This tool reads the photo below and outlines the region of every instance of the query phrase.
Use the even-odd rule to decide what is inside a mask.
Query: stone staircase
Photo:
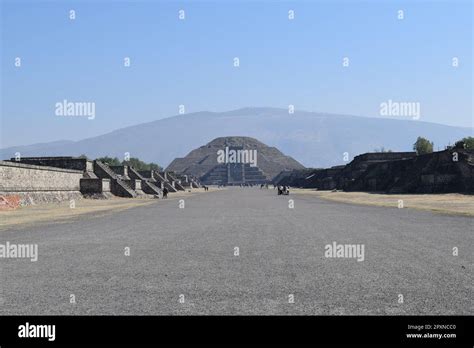
[[[129,166],[128,169],[128,174],[131,179],[140,180],[145,180],[147,179],[143,176],[136,170],[133,167]]]
[[[151,182],[151,179],[148,179],[141,175],[137,170],[130,166],[128,168],[128,173],[129,177],[133,180],[141,180],[141,186],[144,193],[149,194],[161,196],[163,194],[162,193],[161,189]]]
[[[166,171],[166,176],[170,182],[171,181],[174,182],[174,188],[177,190],[184,191],[185,189],[178,181],[174,176],[167,172]]]
[[[162,193],[162,190],[156,186],[156,185],[149,181],[142,181],[142,189],[145,193],[150,194],[157,195],[161,197]]]
[[[96,160],[94,163],[94,173],[100,178],[110,179],[111,183],[111,191],[114,195],[122,197],[134,198],[137,197],[137,193],[129,186],[127,182],[123,180],[111,169],[106,164]]]
[[[201,182],[205,184],[212,185],[222,185],[227,184],[227,168],[226,166],[222,164],[223,165],[218,165],[213,168],[201,178]]]
[[[178,190],[174,187],[172,186],[170,182],[163,177],[158,171],[153,171],[153,178],[157,181],[163,184],[163,188],[167,188],[168,192],[177,192]]]
[[[230,164],[230,170],[228,169],[229,164],[222,164],[217,166],[216,166],[207,173],[200,179],[202,183],[210,185],[237,185],[242,183],[255,184],[260,184],[268,182],[269,180],[258,167],[253,167],[248,164]],[[229,170],[231,174],[229,178]]]
[[[268,182],[269,181],[265,175],[263,173],[258,167],[253,167],[248,164],[245,164],[244,167],[245,182],[252,184],[263,184]]]

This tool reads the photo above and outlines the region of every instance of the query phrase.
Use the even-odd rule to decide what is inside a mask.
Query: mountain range
[[[248,136],[274,147],[308,167],[326,167],[344,164],[360,153],[371,152],[381,148],[394,151],[410,151],[418,136],[422,136],[434,142],[435,151],[462,138],[473,134],[473,128],[456,127],[426,122],[403,119],[376,118],[301,111],[295,111],[292,115],[286,109],[260,108],[246,108],[225,112],[198,112],[174,116],[116,130],[106,134],[77,141],[59,141],[0,149],[0,159],[9,159],[19,152],[22,157],[31,156],[76,156],[84,154],[93,159],[104,156],[123,158],[126,152],[147,162],[154,162],[165,167],[177,157],[183,157],[192,150],[218,137],[233,136]]]

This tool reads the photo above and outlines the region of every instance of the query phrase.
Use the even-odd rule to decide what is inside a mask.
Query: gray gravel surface
[[[313,196],[298,195],[277,196],[275,191],[255,188],[233,188],[225,190],[205,193],[185,198],[185,209],[178,209],[178,199],[171,199],[119,212],[84,215],[68,222],[43,224],[32,227],[20,227],[0,232],[0,243],[38,243],[39,257],[37,262],[21,259],[0,259],[0,314],[95,314],[139,315],[258,314],[356,315],[411,314],[474,314],[473,270],[474,258],[473,218],[405,209],[362,206],[325,201]],[[341,244],[365,244],[365,260],[324,257],[324,246],[334,241]],[[294,199],[295,209],[288,209],[288,199]],[[452,247],[459,247],[459,256],[453,256]],[[124,256],[124,247],[129,247],[132,255]],[[70,294],[75,294],[76,304],[70,304]],[[294,303],[288,303],[289,293],[294,295]],[[234,247],[239,247],[240,256],[234,256]],[[403,295],[404,302],[398,304],[399,294]],[[180,293],[184,295],[184,303],[179,302]]]

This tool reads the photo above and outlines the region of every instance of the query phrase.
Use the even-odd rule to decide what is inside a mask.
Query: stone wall
[[[127,180],[130,179],[129,174],[129,170],[128,172],[129,167],[124,165],[114,166],[110,166],[109,164],[109,168],[112,169],[113,172],[121,176],[125,179]]]
[[[396,160],[407,159],[416,157],[416,152],[374,152],[372,153],[365,153],[354,157],[354,161],[391,161]]]
[[[43,166],[39,166],[5,161],[0,161],[0,191],[6,192],[29,191],[80,191],[80,179],[84,176],[82,171]]]
[[[360,190],[367,191],[382,191],[392,193],[474,193],[474,151],[462,149],[449,149],[447,150],[418,156],[412,159],[400,160],[383,163],[375,163],[369,166],[365,172],[349,187],[350,191]],[[456,153],[456,160],[453,159]]]
[[[148,179],[152,179],[153,177],[153,171],[151,170],[141,170],[137,172],[144,178]]]
[[[82,171],[43,166],[39,166],[7,161],[0,161],[0,194],[5,196],[16,195],[20,197],[22,205],[34,204],[41,202],[50,202],[82,198],[80,191],[80,179],[84,176]]]
[[[93,161],[84,158],[64,157],[21,157],[18,161],[14,158],[10,158],[12,162],[43,166],[58,167],[56,168],[70,169],[84,171],[93,171]]]
[[[110,193],[111,190],[110,179],[81,178],[80,183],[80,190],[82,194],[87,195],[91,195],[101,193]]]
[[[145,195],[145,193],[142,188],[142,180],[137,180],[133,179],[128,181],[130,186],[136,193],[136,194],[140,196]]]
[[[395,193],[474,193],[474,151],[461,148],[451,148],[446,150],[423,155],[413,156],[412,152],[398,153],[373,153],[356,156],[353,161],[345,166],[341,166],[323,169],[300,170],[289,173],[282,173],[275,184],[295,187],[314,188],[321,190],[332,190],[380,192]]]

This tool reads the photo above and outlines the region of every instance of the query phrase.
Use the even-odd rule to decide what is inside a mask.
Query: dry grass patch
[[[75,201],[75,208],[70,208],[69,200],[59,203],[41,204],[22,207],[13,210],[0,210],[0,231],[12,226],[21,225],[33,225],[45,222],[65,222],[70,219],[77,217],[84,214],[93,213],[96,215],[102,215],[150,204],[194,195],[204,193],[204,189],[192,189],[191,192],[185,191],[179,191],[175,193],[170,193],[166,200],[147,198],[124,198],[116,197],[109,199],[81,199]],[[219,190],[210,188],[208,192]]]
[[[21,225],[33,225],[37,223],[49,221],[55,221],[59,222],[85,214],[89,213],[108,212],[118,211],[138,206],[150,204],[154,201],[150,199],[131,199],[114,197],[114,198],[105,200],[87,199],[76,200],[74,209],[70,207],[69,201],[65,201],[60,203],[40,204],[36,205],[21,207],[15,210],[5,211],[0,211],[0,230],[10,226]]]
[[[398,208],[399,200],[403,200],[403,207],[430,211],[442,213],[463,215],[470,216],[474,216],[474,195],[452,194],[388,194],[357,192],[343,192],[319,191],[312,189],[291,189],[291,193],[314,195],[321,198],[339,202],[368,205],[377,206],[382,206]]]

